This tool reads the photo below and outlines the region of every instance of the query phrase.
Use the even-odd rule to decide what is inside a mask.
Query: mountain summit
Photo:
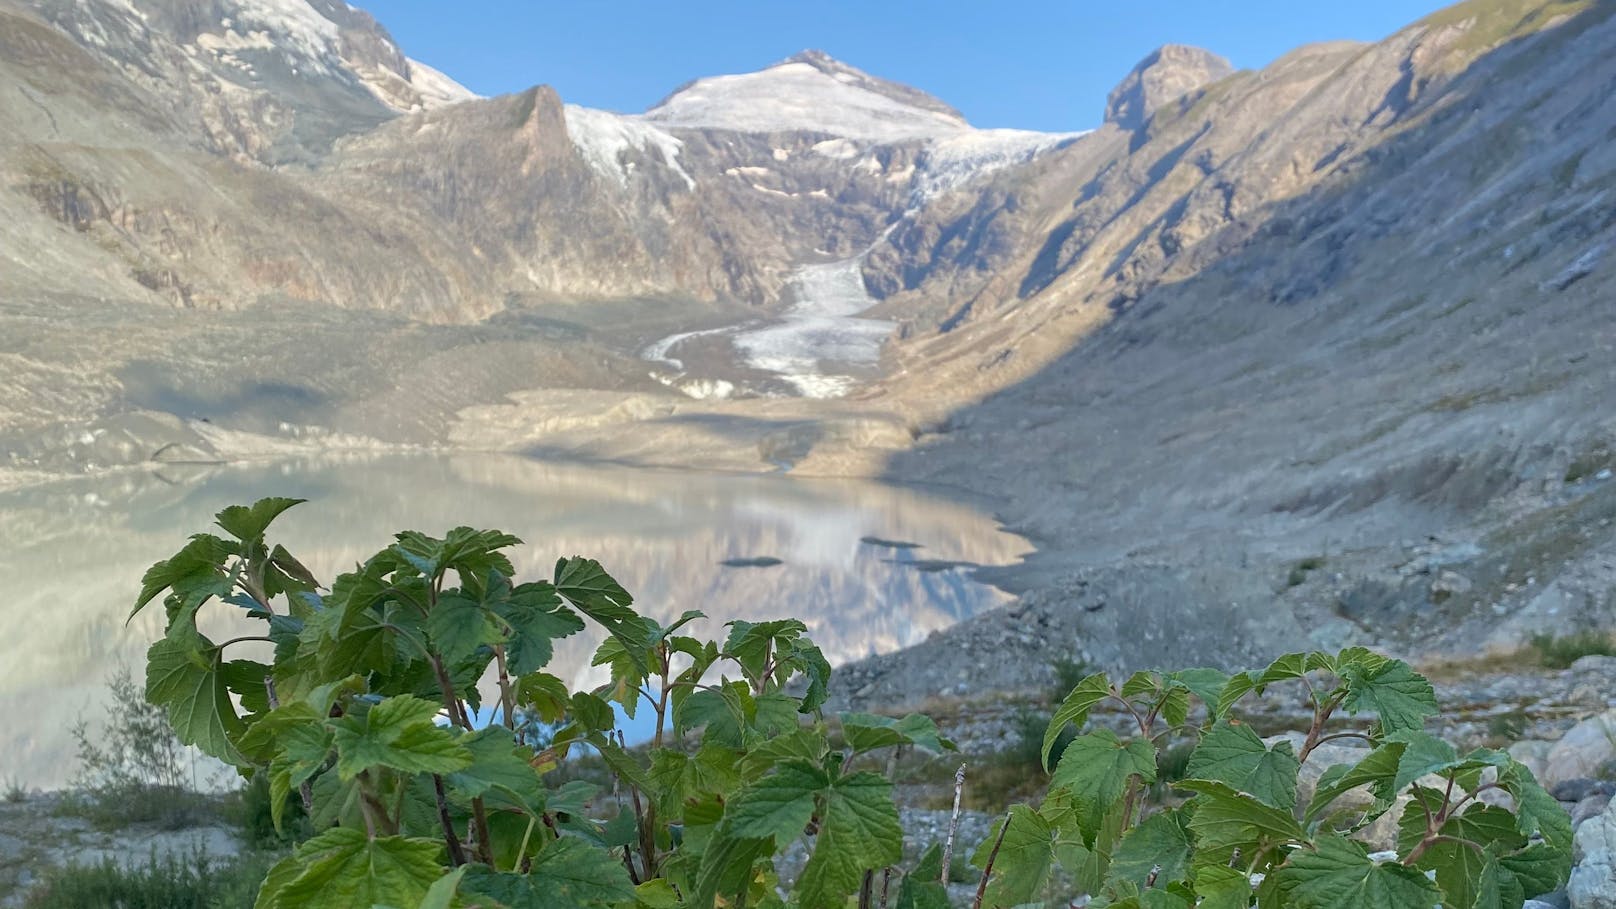
[[[1168,43],[1148,55],[1109,93],[1105,114],[1105,121],[1129,130],[1139,129],[1162,106],[1234,73],[1234,68],[1225,58],[1204,49]]]
[[[645,113],[645,118],[665,126],[756,133],[799,131],[821,133],[844,138],[886,142],[931,138],[969,129],[969,125],[956,110],[920,90],[874,77],[820,51],[808,50],[757,72],[701,78],[686,84]]]

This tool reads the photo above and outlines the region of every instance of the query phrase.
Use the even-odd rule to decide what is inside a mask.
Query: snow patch
[[[917,205],[964,185],[986,174],[1029,162],[1040,155],[1071,143],[1087,133],[1049,133],[1009,129],[970,130],[939,139],[929,145],[921,156],[918,179],[914,189],[913,203]]]
[[[653,149],[660,154],[664,162],[682,178],[688,188],[694,189],[695,181],[678,161],[683,141],[640,119],[570,104],[564,107],[566,127],[570,139],[596,171],[626,187],[631,164],[620,157],[626,152]]]
[[[429,109],[481,97],[439,70],[413,59],[406,59],[410,83],[420,96],[424,107]]]
[[[837,138],[819,142],[811,146],[811,151],[817,155],[838,160],[843,160],[857,156],[860,150],[856,144],[845,138]]]

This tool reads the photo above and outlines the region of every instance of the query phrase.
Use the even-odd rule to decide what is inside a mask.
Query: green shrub
[[[28,794],[28,790],[18,779],[7,777],[4,783],[4,798],[6,802],[15,804],[26,801]]]
[[[1063,696],[1080,682],[1094,671],[1094,667],[1087,662],[1066,657],[1056,658],[1050,664],[1055,677],[1055,686],[1054,697],[1058,699]]]
[[[27,909],[252,909],[261,883],[273,862],[273,857],[252,853],[234,860],[215,859],[199,852],[181,856],[150,856],[144,865],[123,866],[108,858],[96,864],[67,866],[51,869],[29,896]]]
[[[1547,668],[1564,669],[1582,657],[1591,655],[1606,656],[1616,656],[1616,644],[1609,633],[1587,630],[1561,636],[1546,633],[1533,635],[1530,641],[1532,647],[1537,651],[1540,663]]]
[[[893,749],[952,750],[929,717],[841,713],[834,740],[825,713],[830,667],[800,621],[731,622],[721,642],[680,633],[699,613],[686,613],[667,627],[633,610],[632,597],[592,559],[562,558],[550,580],[518,583],[506,551],[521,541],[497,532],[457,528],[438,539],[411,531],[326,587],[264,532],[296,499],[269,499],[217,515],[226,537],[202,534],[146,573],[135,610],[162,596],[168,627],[148,653],[146,694],[166,709],[180,739],[269,782],[271,822],[284,828],[289,794],[308,783],[317,832],[270,870],[257,909],[358,909],[498,903],[511,909],[748,906],[871,907],[876,885],[897,869],[895,906],[945,906],[952,869],[935,843],[907,870],[892,780],[866,767],[896,766]],[[1230,676],[1213,669],[1087,675],[1073,686],[1042,731],[1037,760],[1051,771],[1042,799],[1012,806],[969,859],[982,875],[975,908],[1041,903],[1056,873],[1104,906],[1188,909],[1193,905],[1299,907],[1474,905],[1477,892],[1517,899],[1561,887],[1570,873],[1570,817],[1518,761],[1488,748],[1462,754],[1422,730],[1438,708],[1430,683],[1405,663],[1355,647],[1337,653],[1288,654],[1264,668]],[[1243,704],[1280,685],[1313,712],[1303,745],[1264,743],[1242,715]],[[603,639],[593,660],[610,678],[593,690],[575,690],[546,671],[556,641],[594,624]],[[1307,803],[1297,801],[1298,772],[1319,745],[1341,737],[1367,742],[1366,758],[1327,769]],[[264,621],[263,635],[215,643],[196,627],[197,612],[215,599]],[[1403,812],[1396,861],[1378,862],[1350,836],[1390,811],[1404,793],[1421,809]],[[554,772],[583,748],[611,769],[614,792]],[[647,749],[626,749],[614,709],[645,711],[653,732]],[[226,658],[229,646],[249,638],[276,644],[273,666]],[[515,732],[522,715],[556,726],[542,751],[523,743]],[[794,883],[780,881],[774,858],[802,843],[809,858]],[[1172,804],[1151,809],[1148,788],[1178,773]],[[1088,718],[1102,708],[1129,730],[1123,736]],[[1376,797],[1369,806],[1337,800],[1366,786]],[[490,709],[481,709],[478,680],[493,680]],[[1489,789],[1510,795],[1514,811],[1490,804]],[[1187,757],[1175,745],[1163,756],[1159,742],[1195,742]]]
[[[1287,575],[1287,587],[1295,587],[1305,583],[1310,573],[1321,568],[1326,564],[1326,560],[1321,556],[1312,556],[1300,560],[1293,564]]]

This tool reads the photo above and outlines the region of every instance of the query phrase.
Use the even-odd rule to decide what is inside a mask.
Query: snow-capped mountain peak
[[[752,133],[813,132],[859,140],[888,142],[937,137],[969,129],[969,124],[953,109],[920,91],[876,78],[817,51],[807,51],[755,72],[702,78],[682,87],[643,115],[646,119],[667,127],[729,130]]]

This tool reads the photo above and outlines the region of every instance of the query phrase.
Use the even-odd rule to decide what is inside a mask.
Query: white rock
[[[1616,758],[1616,710],[1610,710],[1600,715],[1586,719],[1570,730],[1548,753],[1540,780],[1547,787],[1567,780],[1597,776],[1598,769],[1604,764]]]
[[[1604,814],[1583,824],[1576,832],[1573,851],[1574,866],[1567,889],[1572,909],[1616,909],[1616,811],[1608,809]]]

